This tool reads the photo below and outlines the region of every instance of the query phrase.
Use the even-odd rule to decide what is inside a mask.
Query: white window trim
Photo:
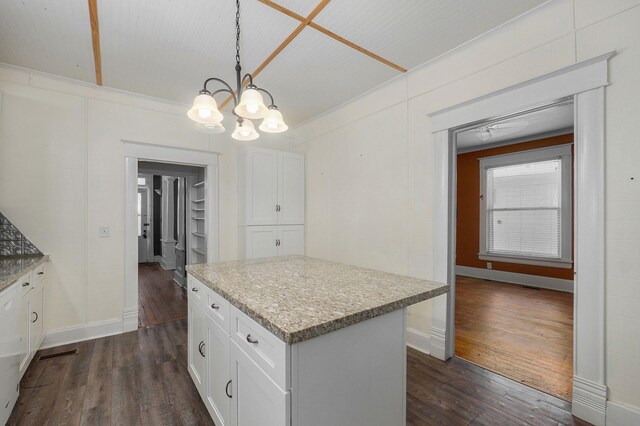
[[[509,154],[480,158],[480,231],[480,244],[478,258],[482,260],[487,260],[550,267],[568,269],[573,267],[572,242],[572,177],[571,144],[555,146],[530,150]],[[561,158],[562,166],[562,184],[561,207],[562,214],[561,223],[561,258],[548,258],[532,256],[523,256],[492,253],[487,251],[486,181],[486,170],[489,168],[548,160]]]

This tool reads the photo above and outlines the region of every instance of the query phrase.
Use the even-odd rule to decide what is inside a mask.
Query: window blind
[[[562,254],[562,162],[560,158],[550,160],[487,168],[486,172],[487,244],[487,252],[496,254],[551,258],[560,258]]]

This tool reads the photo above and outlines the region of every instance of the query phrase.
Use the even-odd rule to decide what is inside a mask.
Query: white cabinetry
[[[0,379],[0,424],[4,424],[7,420],[18,397],[19,382],[39,348],[44,338],[44,312],[43,307],[45,283],[45,267],[42,263],[33,271],[23,276],[11,285],[0,292]]]
[[[233,395],[231,409],[233,425],[242,426],[281,426],[290,424],[290,407],[289,394],[278,387],[269,377],[234,341],[231,345],[231,368],[233,388]]]
[[[247,259],[294,254],[304,254],[304,219],[305,193],[304,156],[296,153],[253,148],[246,148],[238,153],[238,189],[239,259]]]
[[[281,426],[289,424],[290,410],[289,381],[286,368],[287,345],[235,308],[230,306],[228,301],[189,275],[188,346],[188,370],[215,424],[222,426]]]

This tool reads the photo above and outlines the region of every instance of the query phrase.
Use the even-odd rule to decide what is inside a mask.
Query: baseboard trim
[[[438,359],[442,360],[446,360],[446,350],[445,345],[446,337],[445,339],[446,334],[445,330],[433,327],[431,329],[431,334],[429,338],[429,351],[430,355]]]
[[[408,346],[425,354],[430,355],[430,338],[429,334],[423,332],[413,328],[409,327],[407,329],[407,346]]]
[[[59,346],[67,344],[119,334],[123,333],[123,321],[119,318],[110,320],[78,325],[49,331],[42,342],[41,349]]]
[[[640,425],[640,408],[632,405],[610,401],[607,401],[606,424],[608,426],[617,426]]]
[[[607,387],[584,378],[574,376],[573,381],[573,389],[572,412],[575,416],[591,423],[597,426],[605,426],[607,402]]]
[[[123,312],[122,325],[122,331],[127,332],[134,331],[138,329],[138,308],[126,310]]]
[[[458,275],[482,279],[485,279],[515,284],[560,291],[573,293],[574,281],[526,274],[478,268],[456,265],[456,274]]]

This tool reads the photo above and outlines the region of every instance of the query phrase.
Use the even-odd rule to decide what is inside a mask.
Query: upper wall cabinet
[[[299,154],[255,148],[248,148],[241,151],[238,156],[238,188],[239,192],[238,205],[238,222],[239,226],[264,225],[291,225],[304,223],[304,156]]]

